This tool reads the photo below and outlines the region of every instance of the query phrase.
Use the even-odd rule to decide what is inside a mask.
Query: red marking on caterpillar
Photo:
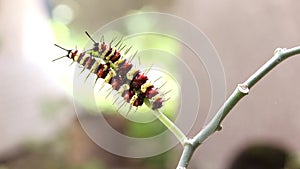
[[[104,79],[105,82],[111,85],[112,89],[118,91],[121,96],[123,97],[124,101],[135,107],[141,106],[146,100],[150,103],[153,110],[161,108],[166,100],[164,98],[164,94],[160,93],[158,88],[154,87],[154,85],[149,82],[147,75],[139,70],[134,69],[132,63],[130,62],[135,56],[137,52],[132,55],[129,60],[125,57],[132,47],[127,48],[125,52],[121,51],[127,46],[122,44],[122,38],[114,45],[111,44],[117,39],[113,39],[109,44],[105,43],[103,36],[100,42],[96,42],[87,32],[85,32],[88,37],[94,42],[93,48],[79,53],[77,49],[73,50],[69,50],[55,44],[58,47],[68,52],[67,55],[58,58],[53,60],[54,61],[66,57],[77,63],[83,67],[83,71],[85,69],[91,70],[88,76],[92,73],[96,75],[95,85],[99,78]]]

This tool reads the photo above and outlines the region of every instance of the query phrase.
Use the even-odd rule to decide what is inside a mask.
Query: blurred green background
[[[219,1],[198,0],[182,1],[177,0],[153,1],[123,1],[119,0],[105,1],[91,0],[87,1],[69,0],[0,0],[0,76],[1,80],[0,99],[0,169],[37,168],[50,169],[143,168],[175,168],[181,152],[180,145],[162,155],[143,159],[132,159],[117,156],[103,150],[91,141],[81,128],[77,120],[72,101],[72,95],[73,69],[68,66],[69,62],[65,60],[52,63],[51,60],[65,53],[52,45],[56,43],[68,48],[74,48],[83,49],[88,41],[83,31],[95,32],[102,26],[113,20],[125,15],[150,11],[165,12],[182,17],[194,24],[206,34],[215,46],[223,63],[227,82],[227,96],[231,93],[237,84],[243,81],[272,56],[273,50],[279,47],[291,47],[300,45],[300,17],[299,12],[300,2],[295,0],[277,1],[268,0],[238,1],[223,0]],[[295,168],[299,167],[300,136],[299,113],[300,81],[298,77],[300,58],[296,56],[288,60],[273,71],[257,85],[253,89],[249,96],[239,103],[223,123],[224,130],[215,135],[202,145],[193,157],[190,168],[220,169],[227,168],[244,168],[242,164],[248,165],[261,164],[256,161],[265,161],[269,164],[275,161],[283,161],[282,163],[266,165],[265,168],[280,168],[284,165],[289,168]],[[108,106],[105,117],[115,129],[126,134],[138,137],[150,136],[166,129],[158,122],[148,125],[133,123],[118,115]],[[210,91],[207,74],[202,69],[198,71],[204,77],[196,80],[202,81],[200,114],[189,136],[192,136],[203,127],[203,120],[210,105]],[[183,58],[184,54],[175,42],[166,39],[154,37],[146,37],[152,40],[148,43],[141,43],[142,39],[137,43],[143,45],[135,48],[154,47],[158,46]],[[176,115],[176,108],[169,106],[166,114],[174,119]],[[147,19],[141,23],[128,23],[128,27],[136,28],[140,25],[147,25]],[[89,108],[83,105],[82,111],[90,113]],[[174,66],[174,72],[180,76],[180,71]],[[251,162],[245,154],[249,149]],[[176,61],[167,60],[172,63]]]

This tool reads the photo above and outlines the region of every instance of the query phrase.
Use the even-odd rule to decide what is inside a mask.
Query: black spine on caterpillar
[[[94,73],[96,75],[96,79],[95,84],[99,78],[103,78],[105,82],[111,85],[114,90],[118,91],[125,101],[131,105],[137,107],[142,105],[147,98],[150,101],[151,107],[153,110],[161,108],[165,100],[163,98],[159,93],[157,88],[154,87],[151,83],[147,83],[148,77],[143,73],[138,70],[133,69],[131,63],[124,57],[131,48],[127,49],[123,56],[120,51],[125,47],[120,46],[120,41],[112,48],[112,42],[108,45],[103,41],[100,43],[95,42],[88,33],[86,33],[90,39],[95,43],[92,49],[79,53],[78,54],[78,50],[68,50],[64,48],[57,45],[56,46],[68,52],[68,54],[52,61],[55,61],[64,57],[67,57],[80,65],[85,69],[90,70],[90,73]],[[99,62],[100,58],[104,63]]]

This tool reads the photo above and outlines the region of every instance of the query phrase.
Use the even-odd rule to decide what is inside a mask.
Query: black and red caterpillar
[[[154,85],[148,82],[148,78],[146,74],[137,69],[133,68],[131,61],[134,57],[136,53],[132,55],[129,59],[125,59],[127,54],[132,47],[127,48],[124,52],[122,52],[125,47],[126,46],[122,44],[122,40],[120,40],[113,46],[114,39],[108,44],[104,42],[103,37],[100,43],[93,40],[90,35],[86,32],[87,36],[94,42],[93,48],[92,48],[81,53],[76,49],[74,50],[69,50],[55,44],[58,47],[68,52],[67,55],[61,57],[54,60],[53,61],[66,57],[70,58],[74,62],[76,62],[83,67],[83,70],[87,69],[91,71],[90,72],[87,77],[88,78],[92,73],[96,75],[95,85],[99,78],[104,79],[105,83],[110,84],[113,90],[117,91],[121,95],[124,100],[124,104],[126,102],[133,106],[137,107],[142,105],[146,102],[150,103],[151,107],[153,110],[161,108],[166,100],[164,98],[164,94],[160,93],[158,88],[154,87]]]

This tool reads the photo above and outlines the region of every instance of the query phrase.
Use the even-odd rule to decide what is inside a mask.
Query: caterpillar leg
[[[137,106],[134,112],[134,114],[137,112],[138,108]]]
[[[84,72],[85,68],[84,66],[83,68],[79,74],[82,74]]]
[[[118,113],[121,108],[122,107],[123,107],[126,102],[124,99],[123,102],[119,107],[119,108],[117,109]]]
[[[118,45],[123,44],[121,43],[123,39],[123,37],[121,37],[119,41],[118,41],[115,46],[117,49]]]
[[[85,83],[89,77],[93,72],[91,70],[88,75],[86,77],[84,81]]]
[[[99,92],[104,88],[105,84],[106,83],[102,83],[100,88],[98,92]]]
[[[122,45],[120,45],[120,47],[118,48],[119,51],[122,51],[127,46],[122,44]],[[123,45],[123,46],[122,45]]]
[[[119,99],[120,98],[122,97],[117,97],[112,104],[113,106]]]
[[[75,62],[76,61],[72,61],[69,66],[72,66]]]
[[[171,92],[173,90],[171,89],[165,92],[163,92],[163,95],[165,95]]]
[[[114,36],[109,44],[109,47],[112,47],[112,43],[118,38],[115,36]]]
[[[100,42],[103,43],[105,42],[104,37],[104,35],[102,35],[100,39]]]
[[[162,79],[162,76],[160,76],[160,77],[153,81],[153,83],[155,83],[161,79]]]
[[[167,81],[166,81],[159,87],[157,88],[160,89],[167,84]]]
[[[128,115],[131,110],[133,106],[131,104],[129,108],[129,109],[126,114],[127,117]]]
[[[123,103],[124,100],[123,100],[121,96],[121,99],[119,103],[116,104],[119,105],[122,103]]]
[[[124,53],[126,56],[128,53],[132,48],[132,46],[131,46],[127,49],[126,50]]]
[[[94,88],[96,84],[98,79],[100,78],[98,76],[95,80],[94,85]]]
[[[151,66],[147,69],[146,70],[144,73],[145,75],[149,75],[148,74],[153,66],[153,64],[151,64]]]
[[[132,61],[136,56],[138,52],[138,50],[132,55],[131,55],[129,59],[128,59],[131,64]]]
[[[165,102],[171,99],[170,98],[169,96],[168,98],[163,100]]]
[[[107,93],[108,91],[108,93],[105,97],[106,100],[110,94],[111,96],[111,94],[113,91],[113,90],[112,88],[108,89]]]

